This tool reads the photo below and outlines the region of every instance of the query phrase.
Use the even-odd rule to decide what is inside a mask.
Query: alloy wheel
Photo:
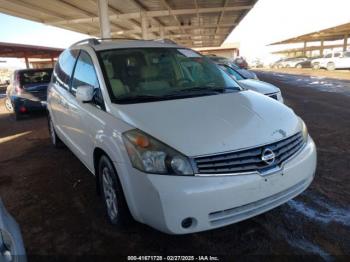
[[[105,201],[106,202],[107,212],[109,217],[112,221],[116,219],[118,215],[118,207],[117,196],[113,180],[112,175],[108,167],[104,167],[102,171],[102,182]]]
[[[10,112],[13,112],[13,107],[10,99],[7,97],[5,100],[5,105],[6,109]]]

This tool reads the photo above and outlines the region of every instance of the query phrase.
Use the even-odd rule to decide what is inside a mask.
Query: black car
[[[14,112],[16,120],[20,119],[24,115],[34,111],[43,110],[46,108],[47,87],[51,79],[53,69],[27,69],[25,70],[16,70],[13,75],[10,81],[10,85],[7,87],[5,103],[6,108],[11,112]]]

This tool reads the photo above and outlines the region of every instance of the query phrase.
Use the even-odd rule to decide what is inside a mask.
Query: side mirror
[[[85,103],[90,102],[93,100],[94,94],[94,88],[93,86],[85,85],[83,86],[79,86],[76,90],[76,99],[80,102]]]

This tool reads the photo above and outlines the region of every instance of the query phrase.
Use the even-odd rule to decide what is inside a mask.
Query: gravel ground
[[[350,192],[350,98],[346,92],[350,91],[347,81],[333,80],[344,87],[329,93],[321,83],[309,85],[315,79],[306,77],[257,72],[260,79],[275,84],[281,88],[287,105],[291,107],[305,120],[318,148],[318,164],[316,177],[310,188],[300,196],[282,206],[260,216],[216,230],[189,235],[179,236],[167,235],[136,222],[127,228],[118,230],[107,223],[103,211],[101,199],[95,194],[94,178],[72,153],[66,149],[56,150],[50,146],[45,115],[36,115],[16,123],[11,115],[6,112],[1,98],[0,105],[0,194],[9,211],[21,226],[24,240],[31,262],[42,258],[70,258],[80,255],[122,255],[124,259],[128,255],[217,255],[223,258],[246,254],[265,255],[298,255],[308,261],[310,255],[316,255],[322,260],[332,259],[334,255],[346,259],[340,255],[350,255],[350,211],[349,206]]]

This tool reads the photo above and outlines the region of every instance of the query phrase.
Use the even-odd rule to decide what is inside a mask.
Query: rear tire
[[[14,111],[12,103],[9,97],[6,97],[4,102],[5,104],[6,109],[10,112],[12,113]]]
[[[14,114],[14,119],[17,121],[21,120],[22,118],[23,120],[23,115],[20,113],[15,111],[13,112]]]
[[[327,62],[327,69],[328,71],[332,71],[335,70],[335,64],[333,62],[329,62],[328,64]]]
[[[57,135],[55,131],[53,123],[51,118],[49,114],[48,115],[48,127],[51,140],[52,145],[56,148],[60,148],[64,147],[64,145],[60,138]]]
[[[107,217],[110,223],[119,227],[122,227],[130,223],[132,220],[124,195],[119,179],[112,162],[106,155],[102,155],[99,161],[98,170],[100,186],[102,194],[105,209]]]

